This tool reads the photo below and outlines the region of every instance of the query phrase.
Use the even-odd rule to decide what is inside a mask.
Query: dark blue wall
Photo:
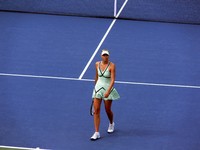
[[[200,24],[200,0],[129,0],[125,8],[120,16],[121,18],[141,20],[158,21],[170,22],[189,23],[193,23]],[[53,14],[76,15],[87,16],[108,17],[113,17],[113,8],[114,0],[64,0],[66,1],[60,0],[0,0],[0,10],[17,11],[27,12],[46,13]],[[118,0],[118,10],[122,4],[123,4],[124,0]]]

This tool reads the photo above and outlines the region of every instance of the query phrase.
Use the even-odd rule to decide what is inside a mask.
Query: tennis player
[[[102,50],[101,57],[102,61],[96,62],[96,68],[95,85],[92,96],[94,103],[94,124],[95,132],[91,138],[89,139],[94,140],[96,140],[100,138],[99,128],[100,124],[100,110],[102,99],[104,102],[105,109],[109,120],[109,126],[107,132],[110,133],[114,132],[114,127],[115,125],[113,119],[113,113],[111,109],[113,99],[114,100],[116,100],[120,98],[120,97],[116,89],[113,87],[115,79],[115,64],[109,61],[109,57],[110,55],[108,50]]]

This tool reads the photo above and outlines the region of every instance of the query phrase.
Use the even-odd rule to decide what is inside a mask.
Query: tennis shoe
[[[114,121],[111,125],[109,122],[109,126],[107,132],[109,133],[113,133],[114,132],[114,128],[115,124]]]
[[[94,141],[100,138],[100,133],[99,132],[95,132],[91,138],[89,138],[93,141]]]

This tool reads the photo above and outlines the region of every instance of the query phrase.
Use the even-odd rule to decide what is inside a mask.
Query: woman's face
[[[102,61],[107,62],[108,62],[109,58],[109,55],[105,54],[103,55],[101,55]]]

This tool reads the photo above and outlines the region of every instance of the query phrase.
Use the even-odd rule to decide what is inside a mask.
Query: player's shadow
[[[114,133],[108,135],[110,136],[103,136],[103,138],[110,137],[117,137],[115,138],[120,137],[157,137],[172,136],[176,134],[175,131],[165,130],[157,129],[159,130],[151,129],[125,129],[127,130],[123,129],[125,130],[119,129],[115,130]]]
[[[117,130],[116,133],[117,134],[121,136],[132,136],[130,137],[137,136],[141,136],[139,137],[146,136],[170,136],[175,134],[175,132],[174,131],[166,130],[161,130],[157,129],[159,130],[151,129],[132,129],[128,130]]]

